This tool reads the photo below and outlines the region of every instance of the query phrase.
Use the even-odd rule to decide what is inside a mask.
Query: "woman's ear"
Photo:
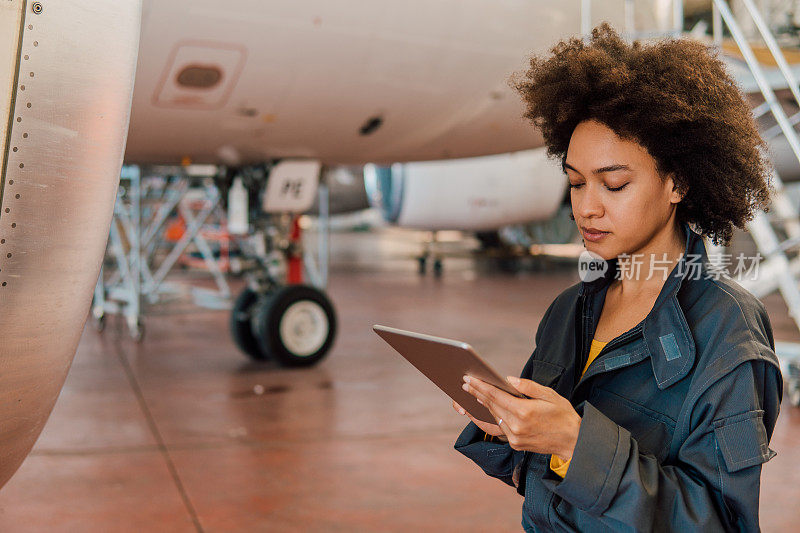
[[[670,196],[670,202],[674,204],[680,203],[685,195],[686,191],[681,191],[678,185],[676,185],[673,179],[675,174],[670,174],[668,177],[668,182],[667,184],[671,191]]]

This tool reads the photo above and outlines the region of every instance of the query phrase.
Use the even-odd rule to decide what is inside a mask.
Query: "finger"
[[[455,401],[453,399],[452,403],[453,407],[461,414],[466,416],[485,432],[496,436],[503,435],[503,431],[495,424],[490,424],[486,422],[482,421],[475,418]]]
[[[499,410],[508,411],[514,409],[514,402],[519,399],[477,378],[466,376],[464,378],[469,380],[463,388],[478,399],[482,404],[496,406]]]
[[[504,431],[502,426],[503,422],[503,416],[498,413],[502,410],[497,408],[497,406],[486,406],[492,416],[494,417],[497,427],[502,431]],[[509,412],[505,416],[507,420],[509,416],[511,416]]]
[[[503,419],[506,421],[512,420],[516,420],[519,418],[516,413],[515,410],[517,406],[513,409],[506,408],[503,404],[494,402],[491,397],[485,395],[476,389],[472,388],[469,384],[465,384],[465,389],[476,397],[476,400],[482,405],[487,408],[494,417],[496,421]],[[519,401],[512,396],[507,394],[502,391],[498,391],[513,399]]]
[[[494,434],[496,436],[503,436],[508,443],[509,438],[513,436],[514,433],[509,426],[507,421],[510,419],[515,419],[515,413],[508,412],[505,417],[499,416],[497,412],[493,409],[489,409],[490,412],[495,419],[496,424],[491,426],[497,428],[499,432]]]
[[[548,387],[543,386],[536,382],[528,379],[519,378],[511,376],[507,376],[507,380],[520,392],[532,399],[548,399],[553,391]]]
[[[486,433],[491,435],[498,436],[505,435],[502,429],[498,425],[485,422],[477,419],[467,412],[466,416],[468,416],[472,422],[476,424],[480,429]]]

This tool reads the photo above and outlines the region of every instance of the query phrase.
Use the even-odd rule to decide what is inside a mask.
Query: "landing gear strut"
[[[281,163],[269,168],[240,169],[239,195],[243,185],[248,191],[248,198],[237,198],[239,209],[246,208],[248,212],[244,217],[248,222],[243,229],[250,230],[240,241],[242,270],[249,283],[235,301],[229,323],[232,338],[239,349],[255,361],[273,360],[282,366],[299,367],[314,365],[326,356],[334,341],[337,324],[334,308],[322,288],[327,280],[327,240],[320,254],[320,268],[316,267],[317,262],[303,250],[299,214],[311,207],[296,204],[296,200],[311,186],[317,187],[319,166],[311,165],[305,175],[295,167],[285,175],[275,172]],[[327,187],[323,185],[318,188],[320,196],[320,217],[327,225]],[[303,283],[304,270],[315,285]],[[274,181],[271,188],[266,186],[267,176]],[[227,181],[232,182],[232,175],[227,175]],[[260,192],[265,196],[257,201]]]

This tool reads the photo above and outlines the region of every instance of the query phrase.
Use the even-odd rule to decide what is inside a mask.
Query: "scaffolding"
[[[255,217],[258,222],[247,235],[231,235],[227,229],[227,218],[221,193],[216,180],[225,169],[214,166],[190,167],[161,167],[146,169],[131,165],[123,167],[103,268],[97,281],[91,313],[96,330],[104,330],[106,315],[118,315],[123,318],[131,337],[138,341],[144,336],[143,316],[156,305],[188,300],[195,306],[212,309],[232,309],[232,294],[225,274],[234,263],[227,254],[234,243],[241,253],[249,255],[249,268],[262,270],[277,281],[284,281],[288,253],[300,250],[299,265],[311,284],[322,290],[327,284],[329,247],[329,195],[326,183],[314,184],[319,201],[319,229],[316,249],[300,245],[298,217],[288,212],[261,213]],[[176,268],[189,265],[199,267],[211,277],[216,287],[210,288],[190,283],[178,283],[168,277]],[[298,235],[294,243],[286,237],[296,227]],[[218,257],[210,243],[217,240],[221,253]],[[267,173],[257,186],[265,189]]]

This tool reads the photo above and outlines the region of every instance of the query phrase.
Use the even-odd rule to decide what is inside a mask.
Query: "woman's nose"
[[[598,217],[602,216],[604,211],[604,206],[596,188],[585,184],[577,193],[573,192],[572,203],[573,201],[573,212],[579,215],[583,218]]]

